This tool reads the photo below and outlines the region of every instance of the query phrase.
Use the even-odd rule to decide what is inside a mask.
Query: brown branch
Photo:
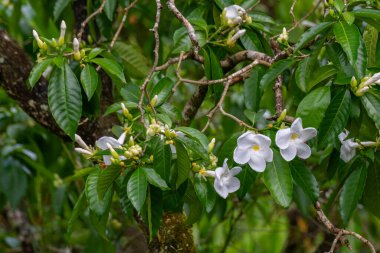
[[[135,6],[138,1],[139,0],[134,0],[130,5],[125,8],[124,9],[124,13],[121,21],[118,27],[116,32],[115,33],[109,46],[109,52],[112,49],[116,41],[119,36],[122,29],[126,21],[127,15],[128,17],[129,10]]]
[[[194,49],[194,58],[197,59],[199,58],[199,53],[200,47],[197,36],[196,36],[194,28],[191,24],[183,15],[177,8],[175,4],[174,0],[168,0],[167,4],[169,9],[185,27],[187,29],[190,40],[193,45]]]
[[[23,110],[37,122],[52,132],[56,134],[65,140],[69,140],[68,136],[62,131],[56,123],[48,108],[48,98],[47,94],[48,88],[48,82],[42,77],[32,90],[27,88],[27,80],[33,65],[30,59],[25,53],[5,32],[0,30],[0,86],[7,92],[9,96],[15,100]],[[100,117],[99,119],[86,121],[78,127],[77,133],[88,143],[94,143],[97,138],[110,133],[111,128],[116,119],[108,117]],[[103,85],[102,98],[101,106],[103,111],[112,101],[111,90],[107,85]],[[102,83],[105,83],[104,78]]]
[[[275,83],[273,88],[275,95],[275,112],[276,110],[275,116],[278,117],[279,117],[283,110],[283,106],[282,89],[282,83],[283,79],[281,75],[280,75],[276,78]]]
[[[154,25],[152,30],[154,34],[155,41],[154,56],[154,62],[152,67],[150,71],[145,79],[143,84],[140,88],[141,94],[138,105],[141,115],[141,122],[145,125],[144,113],[144,109],[142,107],[144,96],[146,96],[148,100],[148,104],[150,104],[150,99],[148,94],[146,90],[147,85],[151,79],[154,72],[158,64],[159,56],[159,46],[160,44],[159,39],[159,35],[158,30],[160,19],[162,6],[160,0],[156,0],[156,4],[157,8],[156,13],[156,17]]]
[[[103,10],[106,2],[106,0],[102,0],[102,2],[99,8],[89,15],[81,24],[80,29],[77,35],[77,39],[78,39],[80,44],[84,30],[86,26],[91,20],[93,18],[97,15],[101,13],[102,13]]]
[[[342,245],[345,245],[350,248],[350,245],[349,245],[347,240],[343,238],[344,236],[349,235],[354,237],[361,241],[364,244],[370,249],[371,253],[376,253],[376,250],[372,243],[368,240],[359,234],[352,231],[347,230],[335,227],[326,216],[323,211],[319,202],[316,202],[315,207],[318,221],[332,234],[335,235],[335,238],[332,246],[330,252],[333,252],[338,240],[339,240]]]
[[[194,118],[198,111],[206,96],[208,90],[208,86],[199,86],[196,91],[187,102],[183,110],[182,115],[182,120],[181,125],[188,126]]]
[[[294,14],[294,8],[297,2],[297,0],[293,0],[293,3],[292,4],[289,12],[292,17],[293,23],[296,23],[297,22]]]

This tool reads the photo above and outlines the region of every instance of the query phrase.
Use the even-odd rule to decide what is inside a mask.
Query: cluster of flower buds
[[[225,7],[220,17],[221,19],[221,25],[224,26],[233,27],[238,26],[243,23],[247,23],[248,24],[252,23],[252,18],[247,14],[246,10],[238,5],[230,5],[232,6]]]
[[[64,39],[66,31],[66,24],[64,20],[61,21],[60,30],[60,36],[58,40],[58,44],[57,42],[54,37],[51,41],[51,46],[55,48],[59,46],[60,48],[64,43]],[[39,35],[38,35],[37,31],[33,30],[33,36],[35,39],[39,48],[43,51],[47,51],[48,49],[48,45],[40,39]]]
[[[278,42],[283,44],[287,44],[288,42],[288,33],[285,27],[284,27],[282,32],[277,39]]]
[[[357,97],[358,96],[362,96],[367,92],[369,91],[371,87],[375,85],[380,84],[380,72],[375,74],[371,77],[364,77],[359,85],[355,77],[353,76],[350,83],[351,89]]]
[[[129,142],[128,143],[128,149],[124,152],[124,156],[128,159],[132,159],[137,160],[142,156],[143,152],[142,148],[137,143],[136,145],[131,135]]]
[[[155,119],[153,119],[152,118],[151,123],[148,127],[146,134],[148,136],[152,137],[158,134],[162,134],[163,132],[163,128],[162,124],[157,123]]]
[[[241,37],[246,33],[246,30],[244,29],[234,28],[233,30],[229,32],[226,43],[227,45],[227,46],[231,47],[235,46],[237,40]]]
[[[122,112],[123,116],[127,118],[127,119],[131,121],[133,118],[133,116],[126,107],[124,103],[121,103]]]

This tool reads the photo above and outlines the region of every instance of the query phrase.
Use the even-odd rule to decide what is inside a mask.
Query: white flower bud
[[[64,39],[66,30],[66,24],[64,20],[62,20],[60,28],[60,35],[59,40],[58,42],[61,47],[64,43]]]
[[[213,150],[215,145],[215,138],[213,138],[208,145],[208,153],[212,153]]]
[[[73,41],[73,48],[74,52],[79,52],[79,42],[77,38],[74,38]]]
[[[113,158],[118,159],[119,159],[119,155],[111,145],[110,143],[106,143],[107,146],[110,151]]]
[[[363,83],[364,86],[366,86],[370,85],[374,83],[377,83],[380,79],[380,72],[375,74],[374,75]]]
[[[158,96],[156,94],[152,99],[150,105],[151,103],[151,105],[153,108],[156,104],[158,100]]]
[[[46,49],[47,47],[46,45],[45,47],[46,43],[44,46],[44,41],[43,43],[41,39],[40,39],[38,34],[37,31],[33,30],[33,35],[36,41],[39,48],[42,49]]]
[[[245,34],[246,30],[244,29],[240,30],[238,30],[232,37],[228,38],[226,44],[231,47],[235,45],[236,41]]]

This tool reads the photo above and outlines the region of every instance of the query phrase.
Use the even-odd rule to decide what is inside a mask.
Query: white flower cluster
[[[341,143],[340,153],[340,157],[344,162],[348,163],[356,154],[356,150],[357,148],[366,147],[375,147],[379,145],[377,142],[367,141],[358,143],[354,141],[354,138],[346,139],[349,134],[348,130],[343,131],[345,132],[340,133],[338,137]]]
[[[238,39],[243,36],[246,32],[246,30],[244,29],[239,29],[239,26],[244,23],[248,23],[248,24],[252,23],[252,21],[251,17],[247,14],[246,10],[238,5],[232,5],[225,8],[224,9],[220,17],[221,17],[221,25],[225,27],[235,28],[229,32],[226,43],[228,47],[233,47]]]
[[[378,73],[376,73],[370,77],[366,77],[362,79],[360,84],[358,85],[355,77],[352,77],[351,82],[351,89],[355,94],[357,96],[362,96],[372,88],[372,86],[380,84],[380,72]]]

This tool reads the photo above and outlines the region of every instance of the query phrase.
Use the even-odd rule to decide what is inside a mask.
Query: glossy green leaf
[[[121,89],[120,94],[126,102],[127,101],[132,102],[138,104],[140,97],[141,92],[139,86],[138,86],[134,84],[129,84],[127,85]]]
[[[72,0],[57,0],[54,5],[53,12],[54,21],[57,21],[60,16],[62,12],[68,5],[71,1]]]
[[[207,161],[209,161],[209,158],[207,150],[198,142],[192,139],[185,136],[177,136],[177,140],[183,144],[186,148],[190,150],[197,155],[203,159]]]
[[[376,89],[373,89],[368,92],[364,94],[361,98],[362,103],[368,115],[375,123],[378,128],[380,127],[380,91]]]
[[[254,67],[256,68],[252,69],[250,77],[245,80],[244,83],[244,97],[245,107],[250,110],[257,111],[259,110],[259,108],[261,97],[260,83],[259,78],[260,76],[258,68]]]
[[[367,53],[368,57],[368,67],[375,67],[376,65],[376,52],[378,40],[378,37],[379,31],[375,28],[369,25],[367,25],[365,31],[363,35],[363,38]]]
[[[316,55],[313,54],[313,55],[302,60],[298,65],[298,67],[295,73],[295,77],[296,83],[298,87],[301,91],[306,92],[307,92],[308,87],[308,83],[312,80],[311,77],[310,77],[315,70],[314,66],[316,65]]]
[[[371,164],[370,165],[368,169],[368,174],[366,182],[365,189],[363,195],[363,202],[366,209],[379,218],[380,218],[380,200],[379,202],[380,196],[380,152],[376,152],[375,155],[375,161]]]
[[[238,191],[236,192],[239,199],[243,199],[247,193],[251,188],[255,181],[258,174],[258,173],[253,170],[252,170],[250,166],[246,165],[247,166],[243,166],[242,171],[238,174],[235,176],[239,179],[240,183],[240,187]]]
[[[306,90],[307,92],[311,90],[314,86],[323,81],[333,76],[337,73],[337,69],[332,65],[326,65],[316,69],[311,75],[309,80],[306,85]]]
[[[337,140],[338,136],[344,129],[347,123],[350,114],[351,106],[351,100],[350,91],[342,89],[334,96],[329,106],[326,111],[325,116],[322,121],[320,125],[320,129],[318,139],[319,137],[319,143],[320,147],[325,147],[329,144],[333,144]]]
[[[288,163],[283,159],[278,151],[274,150],[273,153],[273,162],[267,163],[267,167],[263,173],[263,179],[266,186],[269,190],[272,196],[277,203],[284,207],[288,207],[292,201],[293,187],[292,177],[290,169]]]
[[[347,55],[351,65],[355,66],[356,64],[357,59],[358,55],[358,51],[360,44],[360,35],[361,37],[359,30],[356,25],[350,25],[343,21],[339,21],[334,25],[333,30],[334,30],[334,34],[338,42],[342,47],[344,51]]]
[[[333,22],[323,22],[325,23],[321,23],[309,29],[309,30],[302,34],[301,38],[299,40],[296,44],[294,50],[295,51],[299,50],[300,49],[306,45],[306,44],[312,40],[318,35],[328,28],[335,23]]]
[[[104,49],[100,48],[94,48],[89,52],[88,57],[89,61],[90,60],[96,57],[104,51]]]
[[[362,196],[365,187],[367,176],[368,168],[368,164],[364,161],[359,159],[351,166],[355,169],[346,180],[343,186],[339,201],[340,208],[340,212],[344,225],[347,225],[352,213],[356,208],[358,203]]]
[[[277,76],[278,76],[287,69],[291,67],[296,61],[295,59],[283,59],[285,60],[280,60],[274,63],[267,71],[262,78],[260,82],[260,87],[262,91],[264,91],[273,83]]]
[[[186,191],[184,197],[185,202],[189,205],[188,211],[187,212],[187,216],[186,223],[190,225],[193,224],[198,221],[201,217],[204,209],[201,202],[200,201],[197,196],[195,191],[194,186],[190,180],[187,185]]]
[[[159,97],[155,106],[159,106],[164,103],[166,102],[172,91],[172,89],[174,86],[174,82],[172,81],[167,77],[164,77],[166,78],[162,78],[157,84],[155,84],[150,95],[151,99],[152,98],[156,95]]]
[[[200,176],[195,176],[194,179],[194,187],[196,194],[206,210],[206,212],[210,212],[213,208],[214,207],[216,198],[215,191],[212,186],[210,187],[208,182],[205,180]]]
[[[360,19],[375,27],[375,28],[379,30],[380,28],[380,23],[379,25],[380,17],[380,10],[374,9],[367,9],[361,8],[363,9],[357,9],[352,11],[356,18]]]
[[[31,71],[28,79],[29,85],[32,89],[33,88],[40,78],[43,73],[52,62],[53,58],[49,58],[42,61],[35,65]]]
[[[98,170],[88,176],[86,181],[85,190],[86,196],[89,206],[89,207],[96,215],[101,216],[106,212],[109,207],[111,203],[113,193],[113,189],[111,188],[108,189],[103,199],[99,199],[98,194],[97,188],[98,180],[100,174],[100,170]]]
[[[354,23],[355,19],[355,15],[353,13],[349,12],[344,12],[342,15],[345,21],[350,25],[352,25]]]
[[[184,181],[186,181],[189,176],[189,175],[191,168],[190,158],[189,157],[187,151],[183,145],[179,142],[175,140],[175,144],[177,157],[176,163],[177,162],[177,170],[176,188],[180,188],[179,187]]]
[[[127,188],[127,193],[128,197],[132,204],[138,212],[139,214],[140,212],[146,199],[147,191],[148,184],[146,174],[142,168],[139,168],[134,171],[132,175],[128,181]]]
[[[90,100],[94,94],[97,88],[98,84],[98,75],[96,70],[92,65],[88,64],[82,69],[81,73],[80,78],[82,86],[87,96],[88,100]]]
[[[85,210],[86,199],[85,196],[85,192],[83,191],[80,195],[76,203],[75,204],[73,209],[69,220],[67,226],[67,234],[70,236],[72,232],[73,228],[74,225],[78,218],[79,218],[80,214],[84,212]]]
[[[208,142],[209,144],[207,137],[200,131],[194,128],[188,127],[178,127],[174,129],[177,131],[179,131],[183,133],[189,137],[189,138],[193,139],[203,146],[205,150],[206,149],[207,151],[208,146]]]
[[[301,117],[303,121],[303,127],[311,127],[318,128],[321,122],[330,103],[331,96],[330,93],[330,87],[326,86],[314,90],[307,95],[303,99],[297,108],[296,117]]]
[[[81,116],[82,110],[82,98],[80,85],[75,75],[71,69],[68,64],[64,64],[61,69],[57,68],[54,71],[49,83],[48,90],[48,100],[50,109],[53,116],[55,120],[62,130],[67,134],[73,139]]]
[[[152,187],[149,187],[149,193],[147,201],[148,201],[148,218],[150,237],[150,241],[155,236],[156,236],[160,226],[163,213],[163,203],[162,192],[156,188]]]
[[[163,179],[167,182],[169,182],[170,178],[171,163],[172,153],[169,145],[165,145],[163,140],[161,140],[157,138],[157,139],[154,151],[154,169],[161,177]]]
[[[118,1],[116,0],[107,0],[104,7],[104,10],[107,17],[110,21],[113,21],[113,18],[116,6]]]
[[[305,164],[304,162],[298,159],[295,159],[289,163],[289,165],[294,182],[301,188],[314,204],[318,199],[319,195],[319,188],[318,183],[312,172],[310,170]]]
[[[95,58],[90,61],[100,66],[111,78],[115,78],[119,81],[123,83],[126,83],[125,77],[123,72],[123,68],[115,61],[111,59],[107,58]]]
[[[167,184],[166,183],[157,172],[153,169],[144,167],[143,169],[146,174],[146,177],[149,183],[161,189],[162,190],[168,190],[169,188]]]
[[[119,166],[111,165],[100,171],[97,183],[97,191],[99,200],[103,199],[105,194],[119,175],[120,175],[121,171],[121,169]]]

